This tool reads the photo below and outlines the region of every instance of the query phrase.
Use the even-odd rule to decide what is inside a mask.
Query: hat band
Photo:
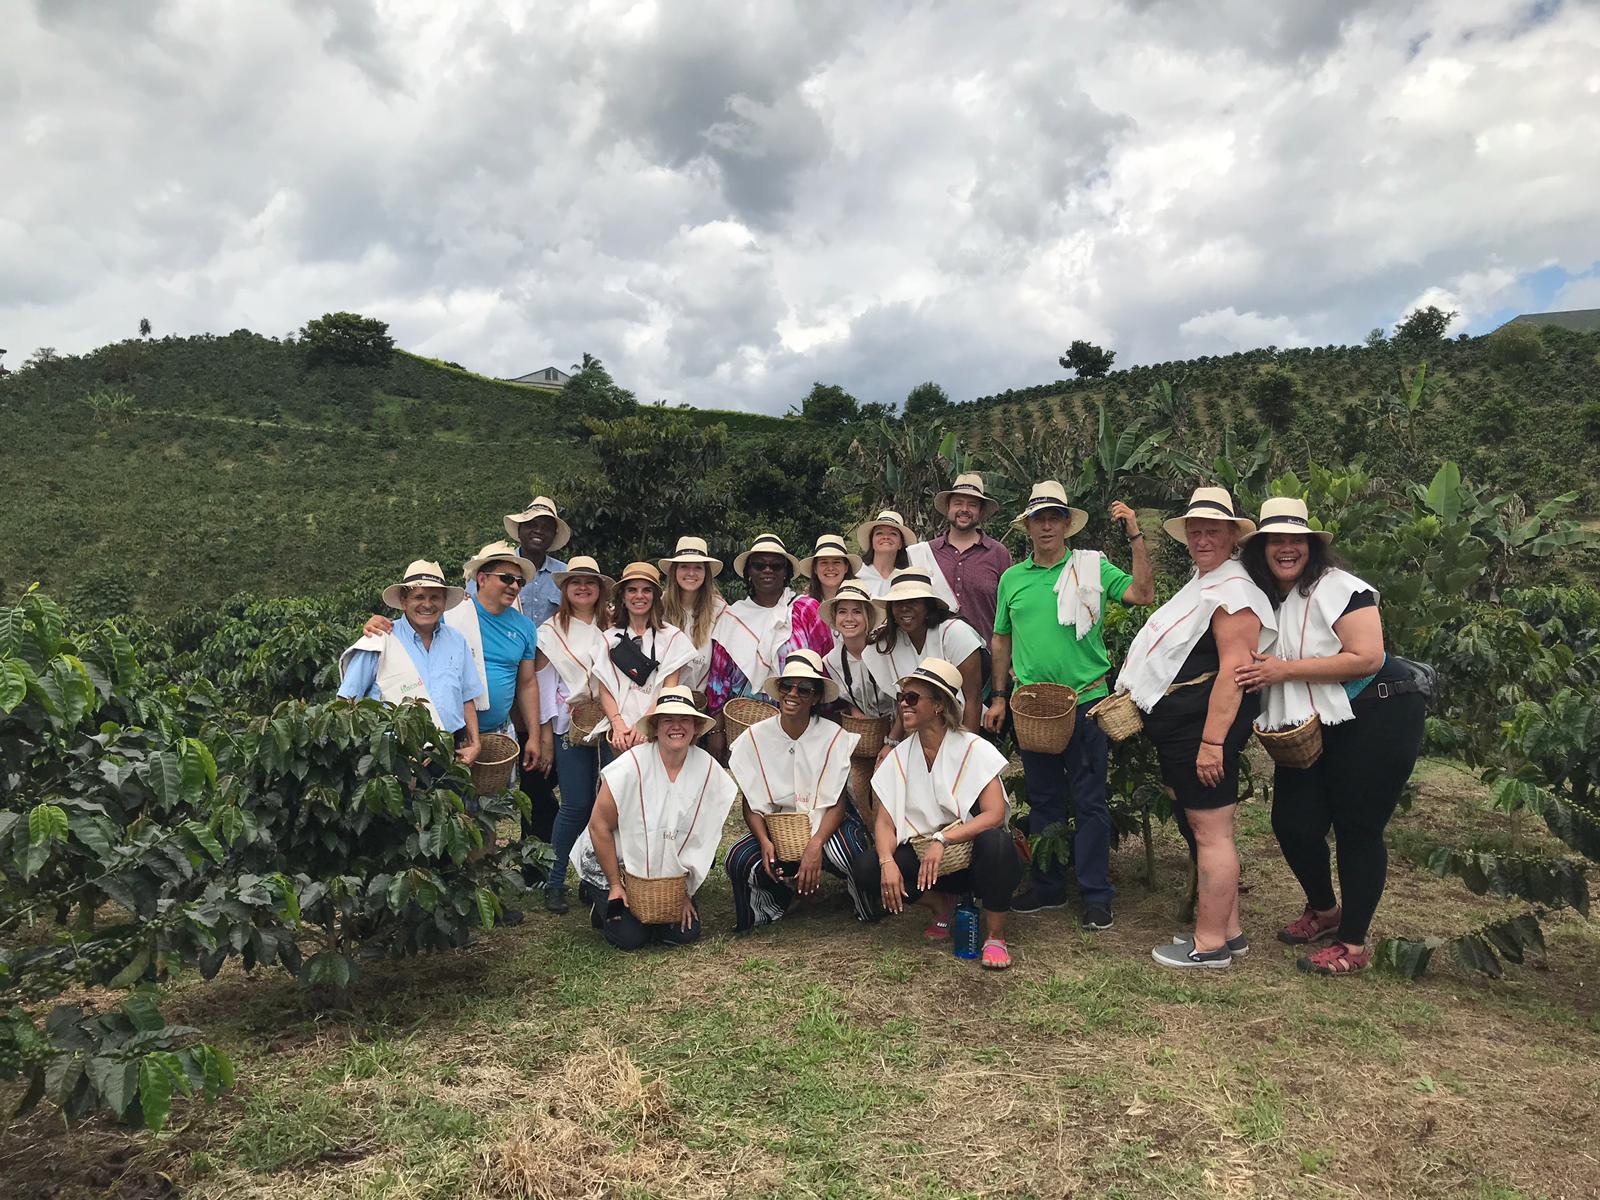
[[[1309,520],[1293,515],[1278,515],[1267,519],[1268,524],[1289,524],[1297,527],[1309,529]]]
[[[786,546],[779,538],[761,538],[752,543],[750,553],[754,554],[775,546],[780,553],[787,554]]]
[[[657,699],[657,715],[669,715],[660,710],[668,708],[678,708],[691,715],[701,715],[691,702],[682,698],[673,696],[664,696]]]
[[[892,582],[896,586],[905,583],[921,583],[931,587],[931,580],[928,574],[918,572],[900,572]]]
[[[446,587],[445,579],[441,576],[429,573],[406,576],[402,581],[402,586],[428,585]]]
[[[1059,508],[1065,510],[1070,510],[1070,506],[1067,501],[1051,497],[1040,497],[1030,499],[1026,510],[1029,514],[1049,508]]]
[[[935,673],[919,665],[912,673],[910,677],[924,680],[934,684],[944,693],[953,697],[955,695],[947,681]]]
[[[1186,517],[1195,515],[1201,510],[1218,512],[1228,519],[1237,519],[1232,509],[1218,502],[1207,500],[1191,501],[1188,511],[1184,515]]]

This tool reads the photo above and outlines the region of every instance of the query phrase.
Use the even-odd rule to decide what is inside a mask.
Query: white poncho
[[[982,638],[966,621],[952,616],[937,626],[926,629],[923,648],[918,650],[904,631],[896,628],[894,644],[887,654],[878,649],[876,642],[869,642],[861,657],[878,686],[892,697],[897,690],[898,680],[912,673],[925,658],[940,658],[958,667],[971,655],[982,648]]]
[[[1333,626],[1341,617],[1352,596],[1366,590],[1377,594],[1377,590],[1353,574],[1339,569],[1329,569],[1313,584],[1310,596],[1302,596],[1297,585],[1281,602],[1277,612],[1279,630],[1274,652],[1283,661],[1330,656],[1341,652],[1342,644]],[[1323,724],[1332,725],[1347,721],[1353,716],[1351,702],[1340,682],[1286,682],[1263,689],[1262,707],[1255,724],[1258,729],[1270,731],[1298,726],[1315,714]]]
[[[919,736],[906,737],[878,767],[872,779],[873,792],[894,820],[897,844],[919,835],[928,835],[970,817],[985,786],[1000,775],[1007,761],[1000,751],[979,735],[961,731],[949,731],[944,737],[930,772]]]
[[[594,646],[590,661],[591,679],[606,688],[616,702],[623,720],[632,727],[649,711],[669,675],[683,667],[694,654],[688,636],[672,625],[664,625],[658,630],[647,631],[642,637],[642,651],[657,660],[658,666],[643,686],[637,685],[611,661],[610,651],[628,632],[622,629],[608,629]],[[610,730],[609,720],[604,718],[596,725],[591,741]]]
[[[548,664],[539,674],[541,690],[541,712],[553,726],[553,733],[565,734],[570,726],[570,704],[575,700],[593,694],[591,667],[596,649],[604,640],[604,634],[595,624],[573,619],[563,631],[553,616],[538,627],[537,643]]]
[[[916,542],[906,547],[908,564],[906,569],[917,570],[928,574],[932,589],[954,612],[960,608],[952,588],[935,558],[931,544],[927,542]],[[869,556],[855,577],[874,598],[882,599],[890,590],[891,580],[880,574],[872,564]]]
[[[841,698],[869,717],[893,716],[895,691],[892,686],[888,689],[882,688],[874,678],[863,658],[850,655],[841,637],[836,635],[833,646],[824,658],[825,671],[841,688]],[[870,653],[870,644],[864,651]]]
[[[782,651],[792,638],[792,606],[796,597],[793,591],[787,588],[773,607],[765,607],[748,598],[727,606],[718,617],[713,630],[713,640],[719,643],[752,687],[759,688],[766,679],[780,671],[782,664]]]
[[[814,717],[801,737],[793,740],[782,728],[781,719],[771,718],[751,726],[732,744],[729,767],[747,803],[757,813],[804,812],[809,815],[813,835],[820,827],[827,808],[838,802],[848,781],[851,756],[860,737],[829,721]]]

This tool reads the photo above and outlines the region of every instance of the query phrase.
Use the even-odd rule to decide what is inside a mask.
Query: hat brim
[[[659,595],[664,591],[664,583],[660,579],[637,573],[631,574],[624,572],[616,581],[614,588],[620,589],[630,582],[644,582],[655,588]]]
[[[884,607],[886,621],[888,620],[894,603],[924,600],[941,610],[946,618],[955,611],[946,601],[931,590],[917,592],[913,594],[895,594],[895,589],[891,588],[890,592],[883,597],[881,602]]]
[[[1070,538],[1083,529],[1088,521],[1087,511],[1065,504],[1052,502],[1031,507],[1013,519],[1012,524],[1016,527],[1025,529],[1027,520],[1031,516],[1036,516],[1049,511],[1065,511],[1069,517],[1068,527],[1063,537]]]
[[[723,561],[714,557],[691,552],[658,559],[658,565],[665,576],[670,578],[672,566],[680,564],[693,564],[698,563],[706,565],[712,576],[720,574],[724,565]]]
[[[909,547],[917,540],[910,528],[903,523],[875,518],[858,524],[855,530],[855,537],[863,555],[870,556],[872,552],[871,537],[872,531],[879,526],[888,526],[900,530],[905,548]]]
[[[852,574],[860,572],[864,560],[858,555],[847,551],[840,552],[830,549],[821,553],[817,553],[800,560],[798,573],[808,578],[813,578],[816,559],[834,557],[843,558],[849,563]]]
[[[948,520],[948,504],[950,499],[957,496],[980,499],[982,503],[979,520],[980,524],[992,519],[1000,510],[1000,501],[986,495],[980,495],[967,490],[952,490],[937,492],[934,498],[934,506],[937,512]]]
[[[935,688],[942,702],[950,704],[958,717],[964,713],[964,699],[959,691],[951,692],[944,683],[928,676],[913,673],[902,677],[896,681],[896,688],[902,690],[908,682],[915,682]]]
[[[640,718],[634,725],[646,739],[653,741],[655,737],[655,725],[658,717],[691,716],[689,712],[675,710],[658,713],[653,711]],[[697,710],[692,713],[696,721],[696,740],[706,735],[717,723],[715,718]]]
[[[525,583],[531,583],[538,573],[530,561],[522,558],[518,555],[494,554],[470,558],[462,570],[466,579],[472,579],[490,563],[503,561],[514,564],[523,576]]]
[[[820,683],[824,686],[821,704],[830,704],[836,701],[841,694],[841,689],[836,682],[826,677],[819,677],[807,674],[799,676],[789,676],[794,681]],[[770,676],[763,683],[762,690],[765,694],[776,698],[780,696],[779,684],[783,677],[781,672]]]
[[[565,587],[568,582],[580,582],[586,580],[594,581],[600,585],[603,591],[608,591],[616,587],[616,581],[606,575],[585,570],[573,571],[569,569],[552,573],[552,579],[558,587]]]
[[[837,604],[842,601],[861,603],[867,607],[869,615],[868,625],[869,631],[885,624],[888,618],[887,608],[881,599],[873,598],[865,600],[855,595],[836,596],[819,604],[819,612],[825,624],[832,628],[836,628],[834,624],[834,614]]]
[[[411,584],[397,583],[391,585],[382,592],[382,599],[387,607],[398,610],[402,608],[402,594],[408,587],[441,587],[446,593],[444,609],[449,610],[462,603],[466,597],[465,588],[442,584]]]
[[[1257,535],[1270,533],[1299,534],[1318,538],[1325,544],[1331,543],[1333,536],[1330,531],[1313,529],[1306,526],[1286,523],[1280,524],[1270,521],[1242,535],[1239,539],[1241,546]]]
[[[551,543],[546,549],[546,553],[552,553],[565,547],[571,539],[571,529],[566,522],[546,509],[541,508],[536,510],[526,510],[520,513],[508,514],[503,518],[503,525],[509,537],[520,545],[519,526],[540,516],[552,517],[556,525],[556,534]]]
[[[781,555],[787,559],[791,566],[794,576],[803,575],[800,560],[786,551],[763,548],[758,550],[754,549],[745,551],[735,557],[733,564],[735,574],[742,578],[745,574],[746,563],[751,554],[764,554]]]
[[[1186,521],[1191,518],[1228,521],[1244,527],[1240,538],[1241,542],[1256,529],[1254,522],[1247,518],[1221,516],[1214,512],[1202,511],[1190,511],[1176,517],[1167,519],[1163,524],[1163,529],[1176,541],[1187,546]]]

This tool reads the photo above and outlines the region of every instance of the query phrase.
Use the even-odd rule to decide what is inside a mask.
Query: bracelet
[[[881,858],[879,861],[881,866],[894,864],[895,860],[892,858]]]
[[[1131,542],[1145,537],[1144,531],[1140,531],[1128,536],[1130,537],[1127,539]]]
[[[1009,700],[1012,691],[1008,690],[995,690],[991,692],[991,699]]]
[[[1202,738],[1202,744],[1213,746],[1220,748],[1224,746],[1224,742],[1217,742]]]

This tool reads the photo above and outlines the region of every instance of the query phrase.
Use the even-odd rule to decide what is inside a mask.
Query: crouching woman
[[[610,944],[621,950],[635,950],[652,941],[678,946],[699,940],[701,925],[694,898],[713,865],[724,822],[737,792],[733,780],[711,755],[694,744],[711,726],[712,719],[696,709],[690,689],[675,686],[663,688],[653,706],[635,725],[645,741],[621,754],[605,768],[588,829],[573,851],[583,880],[600,898],[593,904],[592,921]],[[669,919],[644,920],[627,892],[631,881],[683,878],[684,891],[681,909]]]
[[[1004,936],[1005,917],[1023,870],[1015,845],[1005,825],[1006,802],[999,776],[1007,760],[981,736],[962,730],[962,674],[953,664],[930,657],[898,682],[897,706],[907,737],[879,765],[872,780],[878,804],[874,847],[855,857],[851,868],[857,891],[873,904],[875,918],[886,911],[897,914],[924,893],[933,893],[934,918],[924,932],[931,941],[948,939],[950,913],[958,896],[974,892],[984,908],[986,938],[980,955],[984,968],[1004,969],[1012,965]],[[949,848],[970,842],[971,864],[940,876],[941,863]],[[920,859],[911,839],[925,839]]]

